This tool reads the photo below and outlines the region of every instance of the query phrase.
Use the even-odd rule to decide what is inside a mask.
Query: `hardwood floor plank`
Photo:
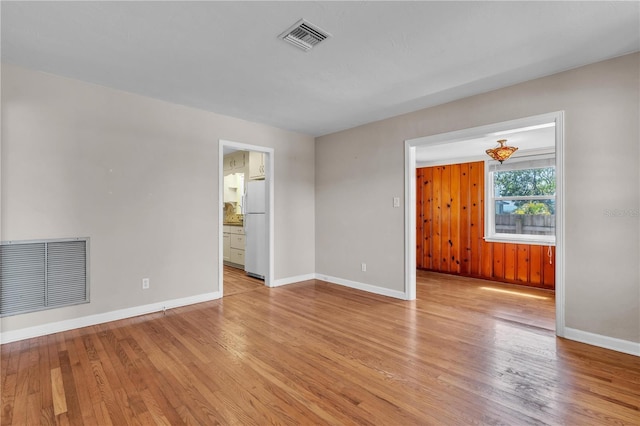
[[[466,424],[541,425],[640,425],[640,358],[554,337],[554,293],[545,290],[418,271],[418,299],[409,303],[314,280],[272,289],[236,270],[225,270],[225,298],[214,301],[72,331],[2,346],[2,425],[47,424],[145,425],[210,424],[262,425],[267,424],[453,425]],[[60,394],[67,404],[63,410]]]
[[[46,380],[48,375],[50,376],[51,369],[49,355],[49,341],[46,335],[38,339],[39,343],[37,348],[38,354],[38,364],[39,370],[38,375],[40,382],[41,380],[38,394],[40,399],[40,403],[41,407],[53,407],[53,400],[51,383]],[[49,416],[54,412],[51,410],[42,410],[41,414],[43,418],[47,418]],[[47,420],[41,420],[45,424],[53,422],[53,416]]]
[[[18,363],[15,394],[14,399],[12,418],[12,424],[27,424],[27,419],[26,417],[27,411],[29,375],[29,349],[30,343],[28,340],[16,343],[20,346],[20,350],[15,354],[18,358]]]
[[[59,415],[63,413],[67,412],[67,406],[62,375],[61,369],[59,367],[51,370],[52,395],[54,415]]]
[[[15,396],[17,385],[17,373],[2,376],[2,416],[0,420],[0,424],[6,425],[7,424],[12,424],[14,405]]]
[[[101,400],[100,402],[93,405],[93,409],[96,420],[96,424],[99,425],[109,426],[115,424],[111,421],[111,417],[109,411],[105,402]]]
[[[154,397],[152,393],[146,388],[141,394],[142,399],[149,412],[150,418],[151,416],[152,423],[159,425],[169,426],[177,423],[171,421],[165,416],[163,412],[162,407]]]
[[[59,353],[60,367],[62,378],[65,400],[66,400],[67,410],[63,412],[72,424],[82,424],[82,410],[78,394],[78,390],[75,385],[74,374],[74,368],[77,364],[72,365],[70,359],[68,349]],[[76,367],[76,371],[80,372]]]
[[[78,339],[74,339],[74,350],[78,355],[78,361],[82,367],[78,374],[74,375],[76,388],[83,389],[79,396],[85,423],[94,422],[102,418],[102,412],[96,412],[96,408],[101,411],[99,404],[101,400],[101,392],[95,379],[92,367],[92,359],[95,360],[97,355],[91,343],[91,337],[85,333],[81,333]]]

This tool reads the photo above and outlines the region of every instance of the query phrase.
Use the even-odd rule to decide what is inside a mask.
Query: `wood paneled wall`
[[[484,162],[477,162],[420,168],[417,169],[417,267],[422,269],[545,288],[555,290],[555,247],[551,247],[549,256],[549,246],[484,242]]]

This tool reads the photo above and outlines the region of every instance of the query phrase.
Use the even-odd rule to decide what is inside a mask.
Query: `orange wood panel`
[[[494,243],[493,252],[493,276],[498,279],[504,279],[505,269],[504,261],[504,257],[505,243]]]
[[[549,247],[544,246],[543,267],[543,286],[546,288],[555,288],[555,247],[551,247],[551,259],[549,258],[548,253]]]
[[[425,268],[424,257],[425,250],[423,246],[424,244],[424,239],[426,234],[424,230],[424,206],[426,197],[424,193],[424,176],[425,168],[418,168],[416,171],[416,256],[417,254],[416,263],[417,268]]]
[[[471,256],[470,233],[470,195],[469,186],[470,182],[469,173],[469,163],[460,164],[460,182],[459,209],[460,215],[459,232],[461,264],[460,273],[464,275],[469,275],[471,269],[470,254]]]
[[[543,246],[535,245],[531,245],[529,253],[529,283],[536,286],[540,286],[542,283],[542,266]]]
[[[441,226],[441,270],[445,272],[451,272],[450,252],[452,242],[451,241],[450,225],[451,225],[450,205],[451,193],[451,168],[448,166],[441,166],[442,170],[441,181]]]
[[[422,256],[426,268],[433,268],[432,255],[432,246],[433,224],[432,216],[433,216],[433,168],[424,169],[423,178],[423,192],[427,198],[423,208],[424,222],[424,231],[423,246],[424,252]]]
[[[450,196],[450,206],[449,210],[450,214],[450,257],[451,263],[450,272],[459,274],[461,270],[461,262],[460,219],[461,214],[460,201],[460,192],[461,170],[460,163],[449,166],[451,175]]]
[[[528,273],[529,275],[529,245],[525,244],[517,244],[517,269],[516,278],[517,282],[522,283],[527,283],[529,280]]]
[[[432,183],[433,187],[432,204],[432,245],[431,243],[432,265],[433,269],[440,271],[444,269],[441,263],[442,256],[441,253],[441,208],[442,200],[441,196],[442,188],[442,169],[439,167],[435,167],[433,171]]]
[[[509,243],[505,243],[505,274],[504,279],[509,281],[514,282],[516,278],[516,269],[517,263],[516,248],[516,244]]]
[[[471,212],[470,232],[471,236],[471,275],[481,276],[482,249],[481,244],[482,232],[481,234],[482,220],[480,209],[481,202],[480,202],[482,194],[479,193],[480,165],[477,163],[471,163],[469,168],[470,172],[470,190]]]
[[[486,277],[493,277],[493,252],[494,244],[486,242],[483,239],[481,243],[482,249],[482,263],[481,276]]]

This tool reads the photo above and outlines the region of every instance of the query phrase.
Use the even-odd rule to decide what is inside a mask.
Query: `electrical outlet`
[[[150,282],[149,278],[143,278],[142,281],[142,289],[149,289]]]
[[[362,272],[366,272],[367,265],[365,264],[367,263],[361,263],[361,270]]]
[[[400,197],[393,197],[393,207],[395,208],[399,208],[400,206]]]

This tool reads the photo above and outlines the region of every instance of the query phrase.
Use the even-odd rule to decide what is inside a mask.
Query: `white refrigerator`
[[[266,187],[264,179],[255,181],[248,181],[247,183],[243,207],[244,211],[245,251],[245,272],[249,275],[260,279],[264,279],[267,267],[266,216]]]

